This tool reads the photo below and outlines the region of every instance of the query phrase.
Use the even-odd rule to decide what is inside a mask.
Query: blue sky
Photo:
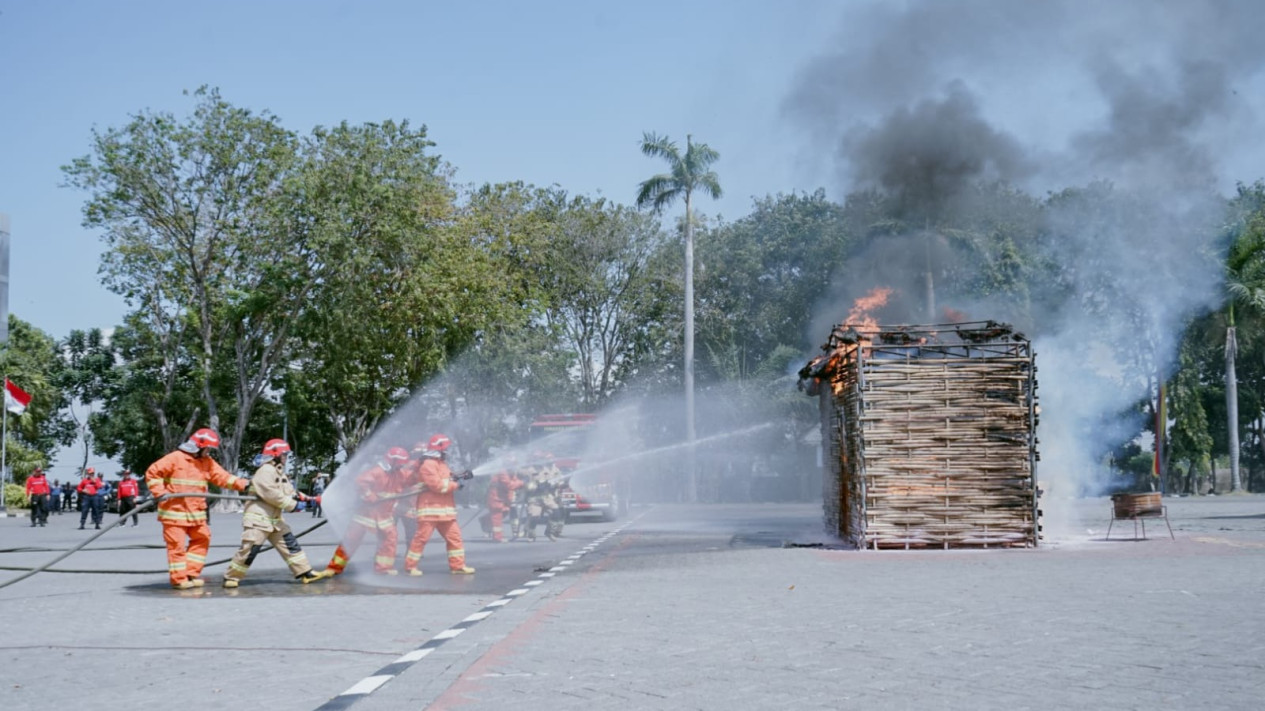
[[[664,133],[680,141],[689,133],[721,152],[717,168],[726,196],[699,208],[732,221],[748,213],[752,197],[822,187],[836,200],[861,179],[841,148],[911,109],[936,108],[954,91],[966,97],[964,118],[982,120],[1034,170],[1018,178],[1034,195],[1102,177],[1147,191],[1200,182],[1228,195],[1236,182],[1265,178],[1265,47],[1256,35],[1265,22],[1265,5],[1256,0],[1162,4],[1150,0],[1007,2],[996,0],[729,0],[388,2],[225,0],[210,2],[0,0],[0,208],[12,223],[10,306],[14,313],[59,339],[75,328],[111,327],[120,321],[126,305],[98,282],[100,241],[79,224],[85,195],[61,186],[61,166],[87,153],[92,130],[125,125],[132,114],[147,109],[185,116],[193,105],[183,91],[214,85],[232,104],[272,113],[298,134],[320,125],[402,119],[426,126],[463,184],[522,180],[630,203],[639,182],[664,167],[637,151],[643,130]],[[979,147],[955,145],[966,156]]]
[[[232,104],[274,112],[289,129],[304,133],[317,125],[402,118],[427,126],[440,154],[456,167],[458,182],[519,180],[631,202],[638,182],[663,167],[637,152],[642,131],[657,131],[682,140],[688,131],[719,150],[724,199],[701,207],[731,218],[747,213],[751,196],[816,186],[812,176],[799,175],[783,156],[794,136],[782,128],[779,108],[787,81],[834,21],[832,3],[725,1],[609,3],[605,2],[69,2],[35,3],[0,0],[0,208],[12,221],[10,310],[58,338],[75,328],[108,327],[119,321],[126,306],[98,283],[99,237],[79,225],[84,194],[62,186],[61,165],[88,152],[91,129],[125,125],[130,115],[145,108],[185,115],[193,103],[182,90],[215,85]]]

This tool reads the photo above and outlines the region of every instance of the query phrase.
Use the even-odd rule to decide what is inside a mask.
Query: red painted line
[[[546,618],[554,617],[568,600],[585,590],[620,550],[636,540],[640,536],[630,535],[598,562],[591,567],[565,590],[495,644],[459,676],[428,708],[440,711],[480,701],[479,694],[483,687],[487,676],[491,670],[505,660],[509,659],[529,643]]]

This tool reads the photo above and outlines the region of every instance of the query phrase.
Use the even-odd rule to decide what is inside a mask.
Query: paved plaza
[[[103,705],[144,708],[167,703],[190,709],[351,707],[357,709],[783,709],[1258,709],[1265,705],[1265,619],[1259,599],[1265,588],[1265,497],[1250,495],[1166,500],[1176,541],[1159,520],[1148,523],[1148,540],[1133,541],[1131,523],[1103,541],[1112,508],[1108,499],[1046,501],[1048,541],[1037,550],[869,552],[832,549],[820,529],[820,504],[637,507],[625,521],[569,525],[561,542],[499,545],[478,538],[478,526],[465,519],[470,560],[480,571],[469,580],[445,575],[438,538],[422,563],[427,575],[407,582],[346,576],[324,586],[294,584],[274,553],[264,552],[239,592],[216,587],[224,566],[210,569],[211,587],[192,593],[169,590],[162,573],[43,573],[0,590],[0,708],[8,710]],[[161,571],[165,562],[153,518],[111,533],[58,568]],[[29,529],[25,519],[0,519],[0,566],[37,565],[86,536],[64,515],[43,529]],[[239,531],[231,516],[216,516],[213,558],[230,556]],[[335,543],[327,525],[302,539],[318,567]],[[298,531],[316,521],[302,514],[290,520]],[[372,694],[339,696],[350,689],[371,687]],[[18,573],[0,570],[0,584]]]

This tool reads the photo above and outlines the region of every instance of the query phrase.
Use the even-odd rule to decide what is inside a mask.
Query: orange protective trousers
[[[417,568],[423,553],[424,548],[432,533],[437,530],[446,542],[449,566],[451,570],[459,570],[465,567],[465,558],[461,533],[456,519],[442,520],[432,520],[420,519],[418,523],[418,528],[410,544],[406,558],[405,567],[408,572]]]
[[[397,543],[395,523],[394,518],[389,518],[389,528],[380,521],[378,526],[368,525],[357,520],[353,522],[345,540],[336,550],[327,568],[337,574],[341,574],[367,534],[372,531],[376,531],[378,544],[374,559],[374,572],[385,572],[394,568]]]
[[[509,509],[491,508],[489,512],[491,527],[491,535],[493,540],[500,542],[504,542],[504,533],[503,526],[505,515]]]
[[[164,523],[162,531],[167,553],[170,579],[173,584],[179,584],[189,579],[199,577],[204,566],[211,539],[210,527],[204,522],[196,525],[185,526]]]

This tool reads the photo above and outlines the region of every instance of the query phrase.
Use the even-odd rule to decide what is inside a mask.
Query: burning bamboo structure
[[[1030,341],[1004,324],[988,321],[948,325],[883,327],[842,324],[834,328],[820,356],[800,370],[801,385],[819,398],[829,470],[823,478],[826,530],[861,548],[940,548],[1037,546],[1039,531],[1036,478],[1036,370]]]

